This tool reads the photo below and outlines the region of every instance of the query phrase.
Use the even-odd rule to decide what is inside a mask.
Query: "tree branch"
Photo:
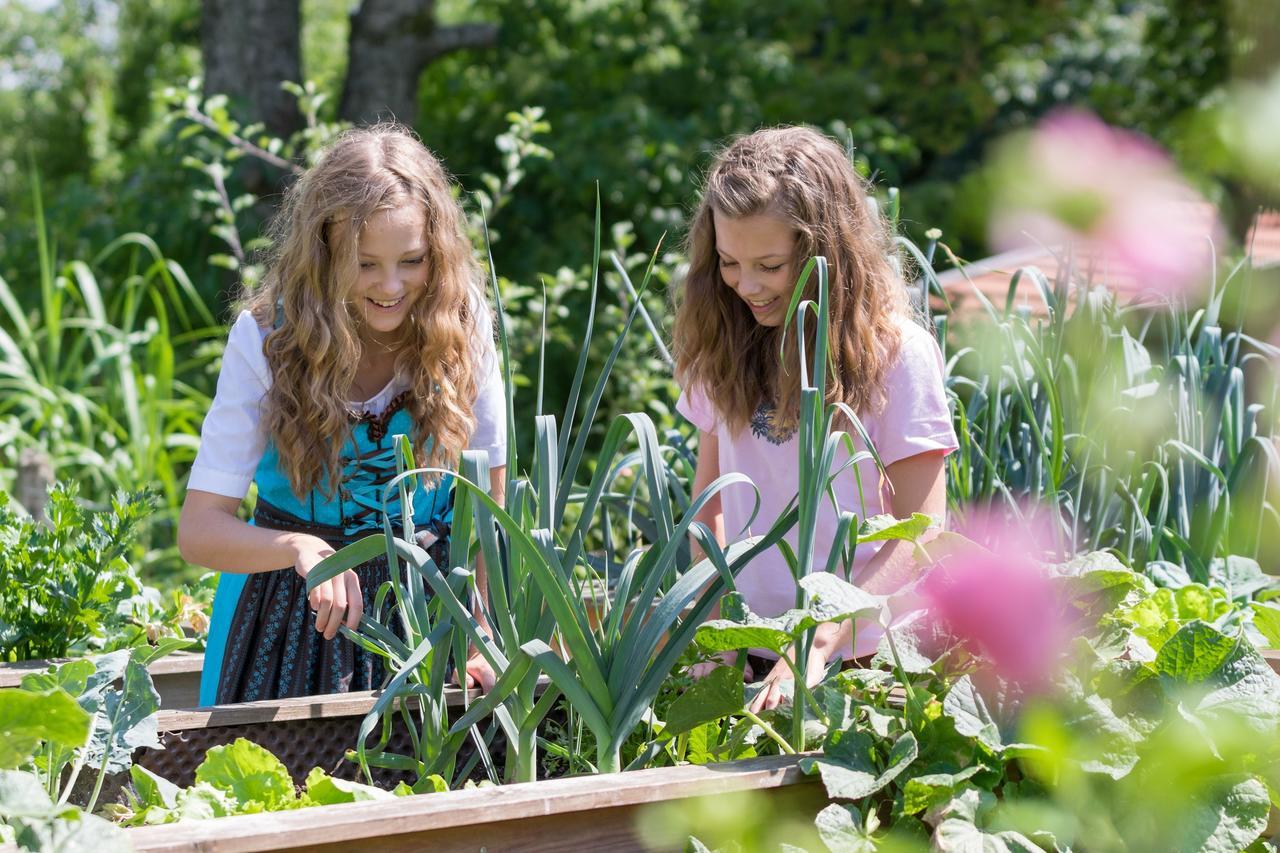
[[[496,44],[499,31],[498,25],[489,23],[469,23],[460,25],[437,26],[432,32],[425,45],[425,55],[429,61],[458,50],[473,49],[492,47]]]

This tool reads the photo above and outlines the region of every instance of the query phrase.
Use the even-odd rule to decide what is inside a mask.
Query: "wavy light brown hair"
[[[346,402],[361,358],[363,316],[350,296],[359,274],[358,242],[363,226],[375,213],[408,205],[421,206],[425,221],[427,289],[412,307],[396,357],[396,370],[410,381],[408,408],[415,425],[412,441],[417,464],[451,468],[474,428],[473,405],[479,385],[478,371],[491,347],[492,323],[485,306],[481,275],[464,228],[464,214],[450,191],[451,181],[438,159],[407,129],[391,123],[343,132],[289,190],[271,227],[272,245],[262,286],[244,294],[242,301],[262,326],[276,326],[278,306],[284,317],[265,339],[264,350],[274,381],[264,401],[264,423],[295,493],[300,496],[319,485],[332,496],[341,473],[340,449],[350,436],[353,421]]]
[[[790,268],[797,276],[809,258],[820,254],[828,260],[831,357],[826,400],[844,402],[859,413],[882,406],[884,375],[897,352],[900,320],[910,309],[903,282],[894,265],[895,250],[890,227],[866,199],[872,187],[855,172],[844,150],[827,136],[802,126],[760,130],[735,140],[714,159],[684,245],[689,267],[677,300],[674,339],[677,376],[685,387],[698,386],[734,433],[746,426],[762,403],[772,403],[784,424],[798,420],[801,377],[794,322],[786,332],[784,360],[778,354],[785,328],[759,325],[741,298],[722,279],[713,215],[736,218],[769,213],[790,225],[796,238]],[[805,298],[817,299],[816,274],[805,285]]]

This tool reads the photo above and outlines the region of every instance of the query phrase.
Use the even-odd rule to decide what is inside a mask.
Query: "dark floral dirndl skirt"
[[[292,567],[248,575],[227,634],[216,699],[218,704],[379,689],[386,677],[381,658],[356,645],[340,634],[328,641],[315,627],[315,615],[310,608],[304,579]],[[253,521],[259,527],[312,534],[339,550],[362,536],[345,536],[339,528],[318,526],[260,503]],[[385,554],[356,567],[365,613],[370,613],[379,587],[391,577]],[[444,565],[448,546],[448,525],[437,523],[438,541],[428,549],[437,565]],[[396,631],[400,631],[399,620],[391,620]]]

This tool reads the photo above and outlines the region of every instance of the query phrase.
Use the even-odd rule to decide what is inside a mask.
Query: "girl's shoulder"
[[[891,365],[909,362],[936,351],[940,352],[935,335],[923,325],[922,321],[911,314],[903,312],[894,315],[894,328],[896,332],[896,340],[891,343],[896,351],[890,362]]]
[[[230,370],[242,372],[248,371],[251,376],[255,377],[266,387],[270,385],[271,372],[267,363],[264,350],[264,340],[272,330],[270,326],[260,325],[254,315],[248,310],[242,310],[231,327],[223,357],[223,372]]]
[[[256,343],[260,349],[263,342],[272,329],[270,325],[261,325],[250,309],[244,309],[239,312],[231,328],[231,339],[241,338],[246,343]]]

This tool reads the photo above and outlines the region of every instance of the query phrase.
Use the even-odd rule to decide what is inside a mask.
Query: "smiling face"
[[[767,326],[778,326],[783,323],[795,279],[793,259],[796,239],[794,231],[785,221],[768,212],[734,218],[713,211],[716,247],[721,278],[744,302],[758,323]]]
[[[352,291],[352,299],[364,321],[364,335],[371,340],[388,340],[396,337],[414,304],[424,296],[428,276],[425,214],[419,204],[409,202],[397,207],[379,211],[367,220],[358,240],[357,251],[359,270],[357,281]]]

